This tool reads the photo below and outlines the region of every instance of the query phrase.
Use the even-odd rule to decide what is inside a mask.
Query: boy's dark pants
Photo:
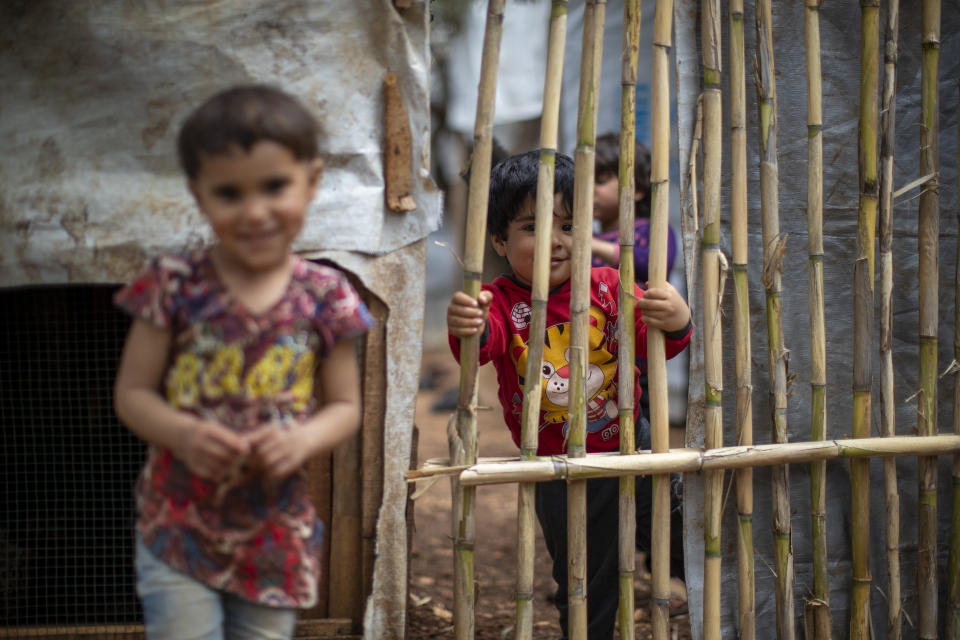
[[[608,640],[612,638],[618,607],[619,567],[618,527],[619,521],[619,478],[600,478],[587,480],[587,615],[589,640]],[[567,486],[564,480],[536,484],[536,512],[553,565],[553,577],[557,585],[555,601],[563,634],[567,636],[568,607],[567,602]],[[652,481],[649,476],[636,476],[636,546],[649,554],[651,539]],[[671,496],[671,575],[683,577],[682,517],[678,493],[672,485]],[[638,447],[649,449],[649,426],[642,417],[637,425]]]

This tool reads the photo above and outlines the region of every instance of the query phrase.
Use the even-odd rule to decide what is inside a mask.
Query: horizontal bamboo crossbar
[[[931,436],[896,436],[880,438],[847,439],[734,446],[711,449],[672,449],[666,453],[639,452],[635,454],[596,453],[573,459],[564,456],[544,457],[523,461],[518,458],[480,458],[478,463],[468,467],[448,465],[446,459],[430,459],[421,470],[408,472],[408,482],[433,476],[459,475],[460,482],[466,486],[527,482],[539,482],[563,479],[577,479],[733,469],[781,464],[791,464],[839,458],[859,458],[939,455],[960,452],[960,435],[935,435]]]

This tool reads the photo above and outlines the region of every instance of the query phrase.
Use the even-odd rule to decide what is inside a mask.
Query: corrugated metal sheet
[[[440,224],[439,198],[429,178],[428,45],[424,3],[398,13],[387,0],[360,0],[348,3],[309,2],[305,0],[195,2],[107,0],[99,2],[7,2],[0,4],[0,80],[0,286],[78,282],[125,281],[147,256],[208,241],[208,232],[187,191],[175,158],[175,133],[190,110],[215,91],[236,83],[269,82],[291,91],[311,106],[326,128],[320,148],[327,165],[321,188],[297,248],[315,251],[334,249],[381,255],[421,239]],[[412,128],[415,211],[400,214],[386,211],[383,192],[382,131],[382,80],[387,70],[396,73]]]

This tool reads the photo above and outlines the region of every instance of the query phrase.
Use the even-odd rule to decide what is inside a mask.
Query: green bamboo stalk
[[[651,221],[648,281],[651,287],[663,286],[667,283],[666,263],[669,211],[669,155],[670,133],[669,96],[669,64],[673,8],[673,0],[657,0],[654,23],[652,62],[652,84],[651,127],[652,133],[651,166]],[[652,579],[651,616],[654,640],[667,640],[669,629],[669,614],[670,498],[669,475],[653,476],[651,565]],[[647,341],[648,378],[650,398],[652,451],[661,452],[669,450],[669,421],[665,350],[665,339],[662,331],[648,328]]]
[[[753,444],[752,389],[748,265],[747,153],[746,148],[746,88],[743,0],[729,0],[730,39],[729,52],[730,68],[730,127],[731,162],[730,205],[734,291],[733,319],[736,360],[736,430],[737,444],[748,446]],[[741,640],[755,640],[755,600],[754,557],[752,523],[753,511],[753,469],[746,468],[736,472],[738,521],[738,602],[739,636]]]
[[[704,411],[705,445],[708,449],[723,446],[722,397],[722,328],[720,318],[720,288],[725,275],[721,267],[725,262],[720,246],[720,209],[722,138],[721,47],[720,7],[719,0],[701,0],[701,45],[703,72],[703,90],[701,97],[703,117],[703,153],[704,157],[702,257],[703,283],[702,293],[704,357],[705,403]],[[721,535],[721,516],[723,471],[705,473],[704,543],[703,630],[705,640],[720,639],[721,570],[722,560]]]
[[[899,0],[888,0],[885,30],[884,79],[881,124],[880,214],[878,219],[880,288],[880,401],[882,434],[893,437],[896,433],[892,349],[892,330],[893,263],[892,254],[893,176],[895,144],[896,86],[896,74],[898,34]],[[891,640],[900,640],[902,632],[901,574],[899,549],[900,543],[900,516],[899,493],[895,459],[884,459],[886,522],[886,549],[888,576],[887,601],[887,637]]]
[[[618,301],[621,318],[635,317],[635,300],[633,294],[634,273],[635,211],[634,203],[635,183],[635,133],[636,87],[641,21],[641,3],[628,0],[624,5],[624,37],[621,67],[621,112],[618,178],[620,262],[619,266],[620,282]],[[636,479],[632,475],[619,478],[619,590],[618,615],[620,640],[633,640],[635,636],[634,613],[634,583],[636,544]],[[618,370],[620,443],[619,451],[626,456],[635,451],[635,426],[634,369],[629,366],[620,366]],[[632,322],[620,322],[618,326],[618,362],[631,363],[635,361],[635,334]]]
[[[859,199],[857,255],[854,267],[854,323],[853,414],[852,435],[856,438],[869,438],[872,413],[872,348],[874,301],[873,281],[874,275],[874,246],[878,198],[877,149],[879,37],[879,0],[861,0],[861,66],[859,132]],[[869,601],[871,578],[869,563],[870,526],[869,521],[869,461],[859,460],[851,463],[851,525],[853,583],[851,597],[850,638],[858,640],[867,640],[869,636]]]
[[[468,189],[468,207],[465,246],[463,291],[475,298],[480,292],[493,139],[492,135],[499,53],[505,0],[490,0],[481,61],[481,73],[474,138],[474,150],[471,162],[473,173]],[[472,640],[475,628],[474,548],[475,536],[475,489],[453,482],[452,537],[454,544],[454,625],[457,640]],[[472,336],[461,339],[460,389],[455,432],[450,434],[451,457],[469,464],[476,462],[477,409],[479,336]]]
[[[926,435],[937,433],[937,327],[939,310],[938,281],[939,262],[938,249],[939,236],[938,157],[939,110],[938,75],[940,32],[940,0],[924,0],[922,4],[922,41],[921,106],[922,114],[920,175],[933,175],[924,185],[919,204],[918,236],[919,252],[919,322],[921,398],[918,407],[918,433]],[[918,461],[919,483],[919,500],[917,592],[919,606],[918,638],[925,640],[937,637],[937,596],[938,592],[937,557],[936,458],[922,458]]]
[[[549,282],[550,245],[554,203],[554,178],[560,98],[567,16],[567,0],[554,0],[552,6],[540,138],[541,144],[535,216],[536,242],[534,260],[534,271],[531,287],[531,321],[530,336],[542,336],[545,332]],[[533,631],[534,564],[535,554],[535,483],[518,484],[518,561],[515,630],[516,640],[531,640]],[[541,340],[530,340],[524,376],[524,394],[521,418],[521,458],[535,459],[538,447],[539,417],[542,394],[541,374],[544,345]]]
[[[781,258],[784,247],[779,228],[777,140],[778,122],[773,47],[772,17],[770,0],[758,0],[756,7],[757,53],[757,84],[760,127],[760,177],[763,251],[763,278],[766,295],[766,308],[770,381],[772,434],[774,442],[783,443],[787,441],[787,408],[786,351],[782,329],[781,304]],[[777,634],[778,640],[794,640],[793,557],[791,535],[788,467],[782,466],[772,469],[772,489],[774,510]]]
[[[954,456],[952,472],[953,484],[953,501],[949,566],[949,574],[948,600],[950,609],[948,615],[948,638],[955,640],[960,637],[960,456]],[[955,304],[954,327],[954,356],[951,369],[954,380],[953,411],[953,432],[960,435],[960,259],[955,259]],[[958,249],[955,255],[960,256],[960,235],[958,235]],[[960,223],[960,205],[958,205],[957,218]],[[960,80],[958,80],[957,87],[960,95]],[[958,158],[960,158],[960,144],[958,144]],[[960,140],[960,127],[958,127],[958,140]],[[960,186],[960,176],[958,176],[958,186]]]
[[[821,0],[805,0],[805,39],[807,94],[808,175],[807,191],[809,300],[811,345],[811,440],[825,440],[827,429],[826,402],[826,361],[823,277],[822,186],[822,99],[819,12]],[[810,467],[811,515],[811,532],[813,551],[813,594],[806,602],[807,615],[812,621],[812,627],[807,636],[820,640],[828,640],[831,635],[831,620],[827,566],[826,501],[826,462],[814,462]]]
[[[604,0],[588,0],[585,5],[578,113],[578,131],[575,161],[573,240],[570,308],[571,326],[570,353],[570,389],[568,457],[576,458],[585,456],[586,422],[586,403],[584,388],[588,344],[590,248],[592,233],[592,220],[597,103],[602,53],[603,30],[606,6]],[[572,640],[585,640],[587,627],[586,538],[586,482],[570,482],[567,487],[568,505],[567,513],[568,557],[568,637]]]

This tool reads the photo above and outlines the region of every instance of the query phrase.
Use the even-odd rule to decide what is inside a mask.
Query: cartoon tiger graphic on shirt
[[[615,399],[617,388],[615,378],[617,366],[616,357],[611,353],[603,327],[606,318],[599,309],[591,306],[588,334],[589,357],[586,367],[585,394],[587,405],[587,432],[592,433],[602,430],[617,414],[617,405]],[[563,423],[565,434],[567,429],[571,386],[569,354],[570,340],[570,323],[561,323],[547,328],[544,339],[544,350],[541,383],[541,410],[543,418],[540,429],[554,423]],[[512,355],[522,385],[527,362],[528,346],[515,334]]]

